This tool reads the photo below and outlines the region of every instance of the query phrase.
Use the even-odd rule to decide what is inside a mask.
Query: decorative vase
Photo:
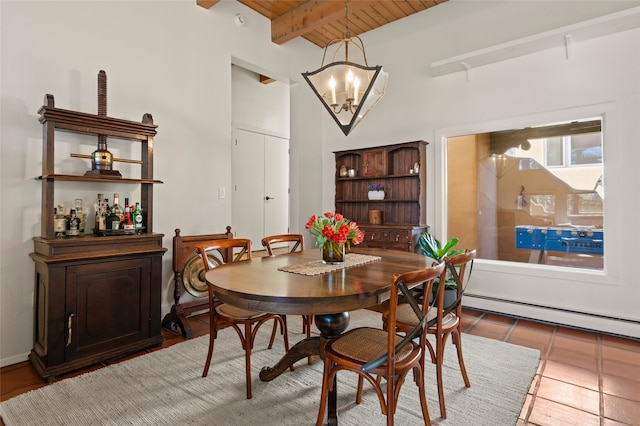
[[[380,191],[368,191],[368,199],[371,200],[383,200],[385,195],[384,189]]]
[[[326,241],[322,248],[323,264],[338,264],[344,262],[345,248],[345,243],[336,243],[332,241]]]

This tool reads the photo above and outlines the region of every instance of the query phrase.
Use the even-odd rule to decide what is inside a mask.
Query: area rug
[[[262,425],[315,425],[320,395],[322,363],[318,358],[309,366],[305,358],[297,363],[294,371],[287,371],[270,382],[261,382],[258,376],[261,367],[274,364],[283,354],[284,349],[280,338],[271,350],[266,349],[271,327],[266,327],[259,333],[252,358],[253,378],[253,399],[245,399],[244,358],[237,335],[230,329],[222,330],[216,342],[211,368],[206,379],[201,374],[207,351],[208,336],[193,339],[76,377],[60,381],[53,384],[18,396],[2,403],[0,412],[6,425]],[[444,369],[444,383],[448,416],[446,420],[440,419],[433,366],[430,362],[425,373],[430,416],[433,424],[458,426],[465,425],[515,425],[539,362],[539,351],[475,336],[463,334],[465,363],[471,383],[471,388],[465,388],[458,366],[454,346],[447,347]],[[378,399],[366,382],[362,405],[354,403],[357,380],[355,373],[338,373],[338,417],[340,425],[384,425],[387,421],[380,411]],[[394,423],[404,425],[423,425],[417,390],[412,380],[407,380],[402,389]],[[362,325],[380,325],[380,314],[364,310],[351,313],[351,327]],[[290,316],[290,341],[294,342],[303,338],[298,317]]]

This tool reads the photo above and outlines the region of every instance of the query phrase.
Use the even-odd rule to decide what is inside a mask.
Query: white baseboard
[[[463,304],[467,307],[530,319],[543,322],[601,332],[640,340],[640,321],[613,317],[585,312],[573,311],[564,309],[490,297],[469,293],[465,293]]]
[[[0,367],[4,367],[22,362],[27,361],[28,359],[28,353],[29,355],[28,351],[27,353],[17,355],[5,358],[0,359]]]

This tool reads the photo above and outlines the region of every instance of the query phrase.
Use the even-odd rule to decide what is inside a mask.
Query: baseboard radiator
[[[533,321],[554,325],[559,325],[592,332],[598,332],[636,340],[640,340],[640,321],[626,318],[605,315],[537,304],[469,293],[464,293],[464,306],[470,308]]]

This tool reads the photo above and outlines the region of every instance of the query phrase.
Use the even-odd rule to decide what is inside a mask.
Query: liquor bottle
[[[54,210],[54,231],[56,237],[64,237],[66,233],[67,223],[67,219],[64,214],[63,205],[59,204]]]
[[[106,220],[108,216],[109,212],[108,198],[103,198],[101,201],[99,217],[98,218],[98,230],[103,231],[107,230],[107,225]]]
[[[120,222],[120,218],[118,214],[116,213],[116,209],[112,206],[110,210],[109,214],[106,218],[106,226],[107,230],[118,230],[119,228]]]
[[[134,224],[132,220],[131,213],[131,209],[129,203],[129,199],[125,197],[125,203],[124,212],[125,216],[124,220],[121,224],[121,227],[125,230],[133,230],[134,228]]]
[[[66,230],[66,235],[69,236],[78,236],[79,234],[80,219],[77,217],[75,208],[70,210],[70,215],[67,221]]]
[[[118,193],[114,193],[114,198],[113,205],[110,207],[119,218],[120,222],[124,222],[124,211],[121,205],[119,205],[119,195]]]
[[[100,225],[100,219],[102,211],[102,204],[103,196],[102,192],[97,194],[97,199],[93,201],[94,216],[95,220],[94,229],[97,230],[101,230]]]
[[[142,229],[143,225],[143,218],[142,211],[140,208],[140,202],[136,202],[135,204],[135,208],[133,214],[134,229]]]
[[[86,214],[83,209],[83,200],[81,199],[75,199],[74,203],[75,205],[76,215],[80,221],[79,227],[79,231],[81,235],[85,232],[86,218]]]

